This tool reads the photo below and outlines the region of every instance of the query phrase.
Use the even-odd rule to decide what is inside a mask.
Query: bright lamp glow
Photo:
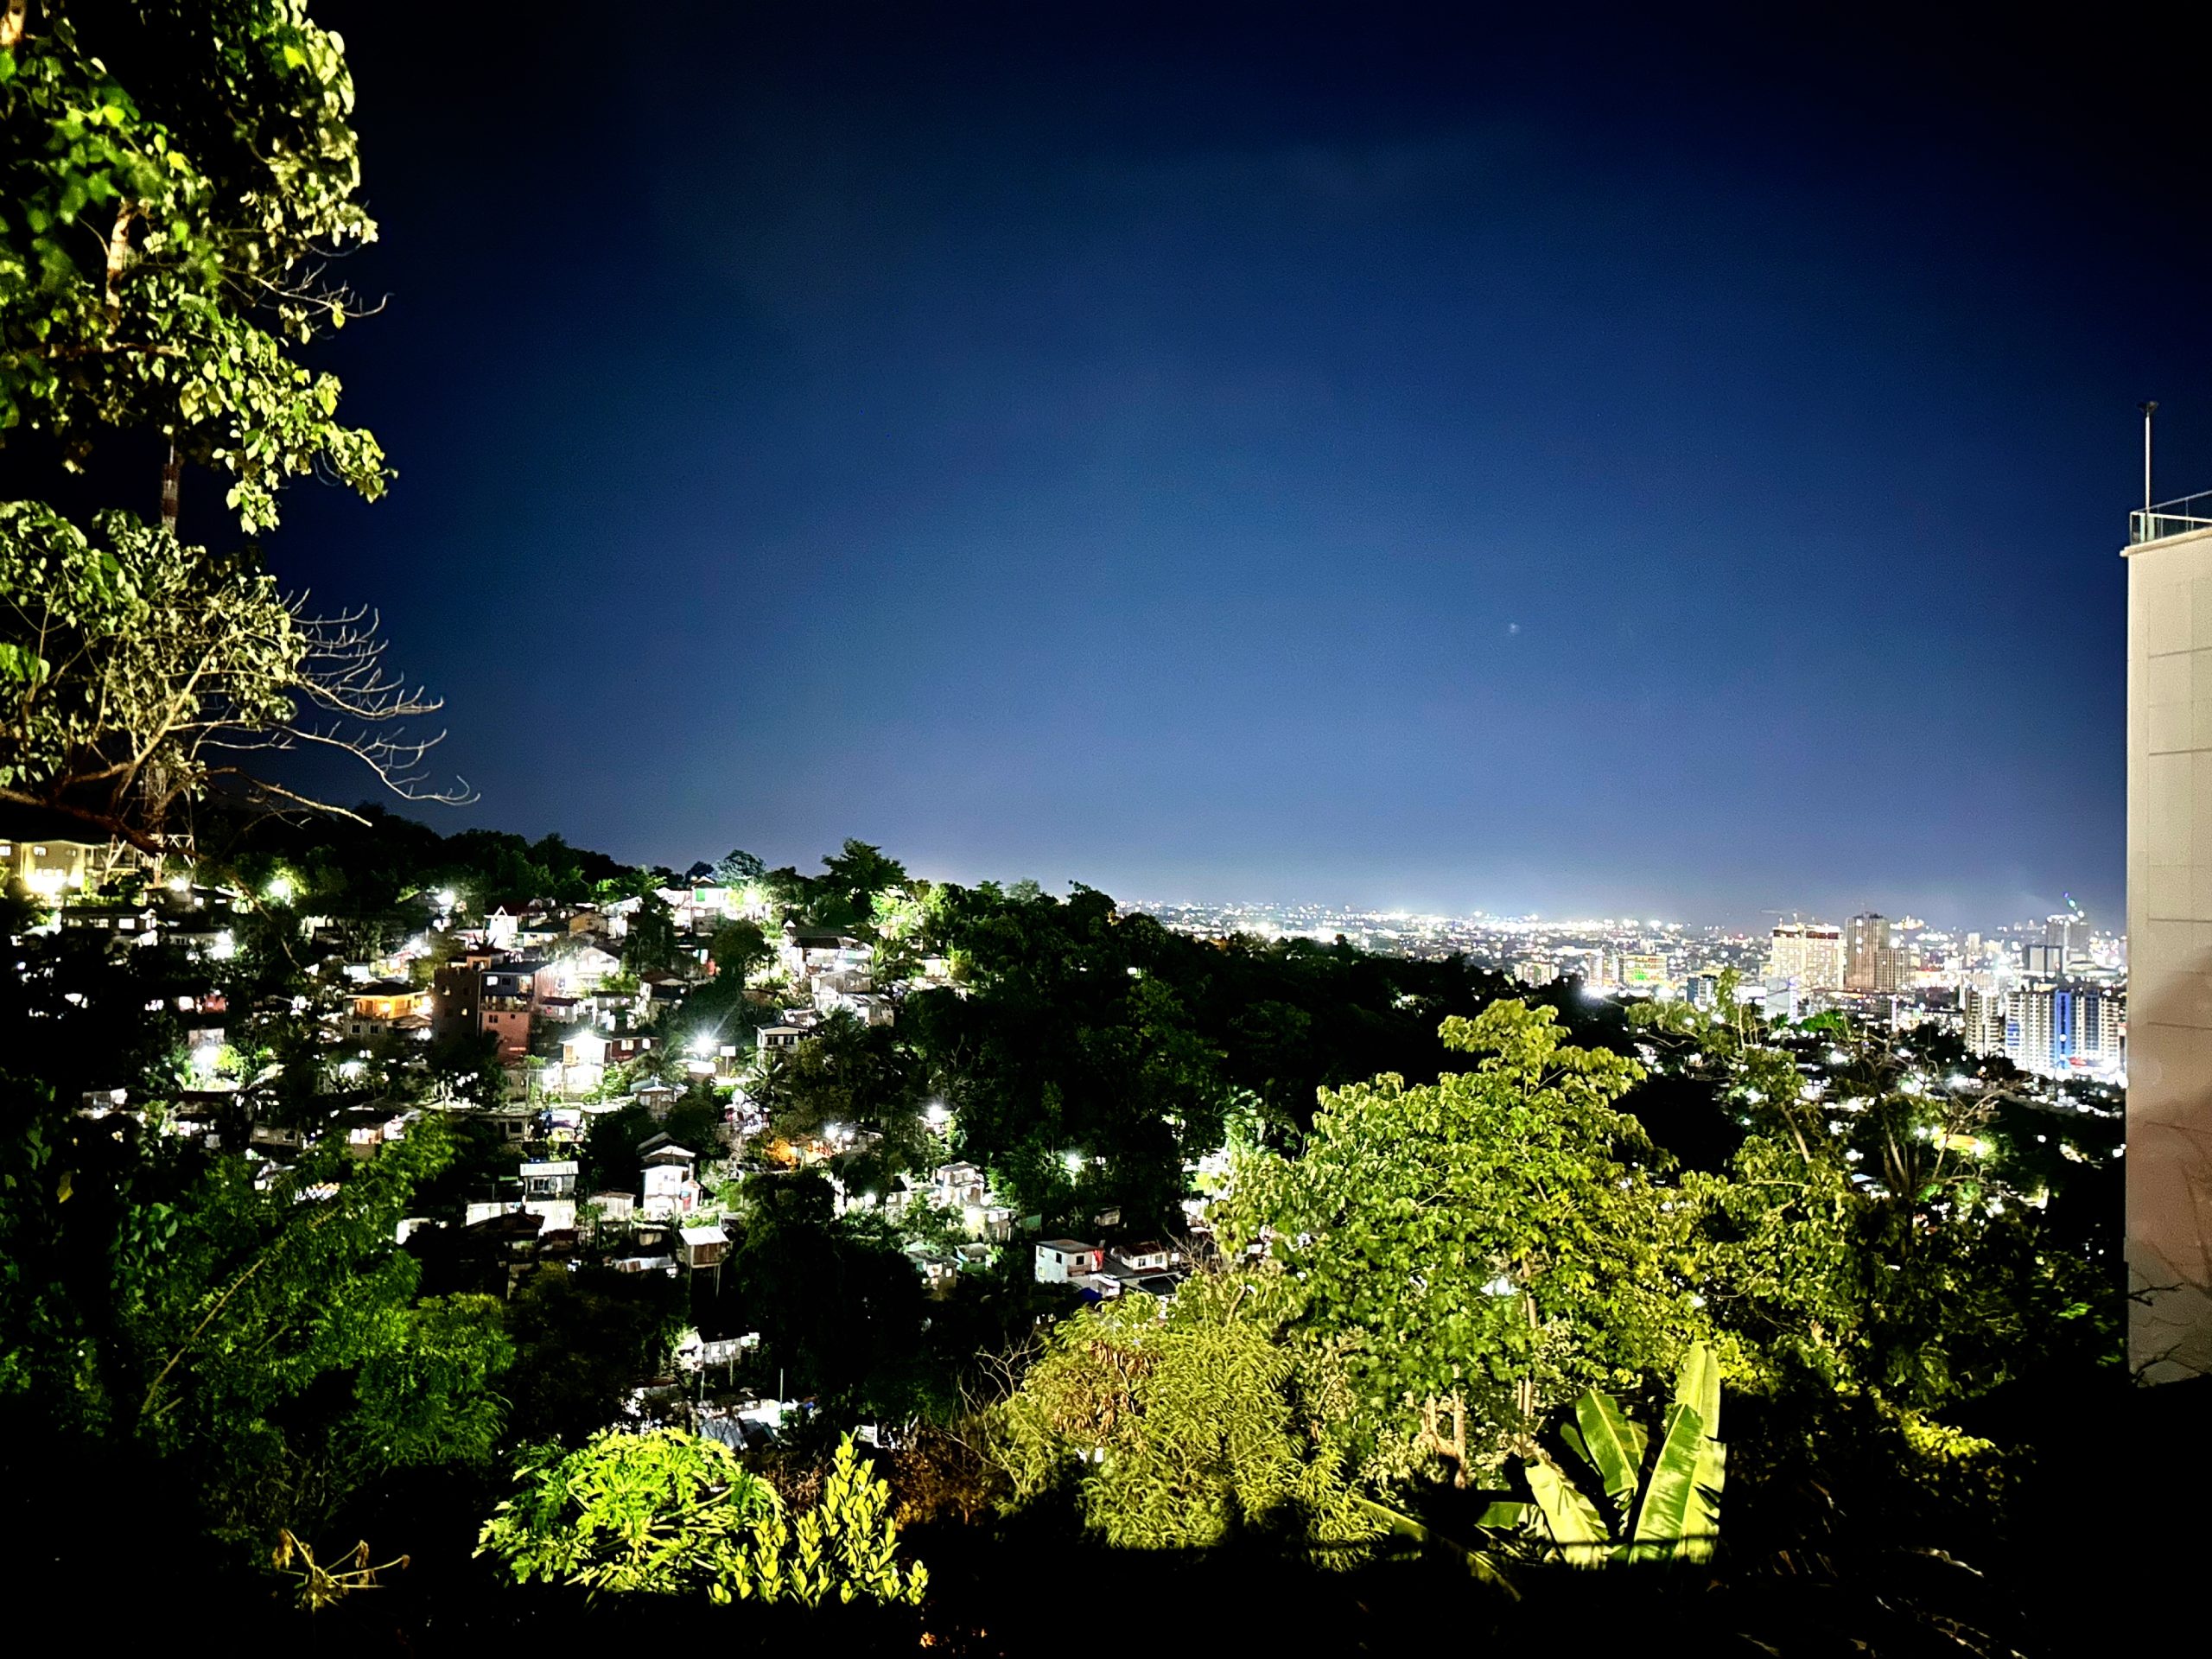
[[[440,909],[449,911],[454,908],[458,901],[458,896],[453,889],[446,888],[439,891],[435,896]]]
[[[272,879],[267,885],[265,891],[269,899],[278,904],[289,902],[295,894],[296,886],[289,875],[280,874]]]

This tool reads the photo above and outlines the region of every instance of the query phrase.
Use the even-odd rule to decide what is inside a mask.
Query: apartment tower
[[[2132,514],[2127,558],[2128,619],[2126,877],[2129,966],[2129,1052],[2126,1169],[2130,1363],[2140,1377],[2154,1382],[2212,1372],[2212,497],[2198,497]]]

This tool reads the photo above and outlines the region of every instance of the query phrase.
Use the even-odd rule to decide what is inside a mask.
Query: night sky
[[[1783,35],[1713,21],[1688,34],[1561,8],[1555,32],[1389,9],[1052,4],[568,9],[532,29],[322,3],[355,63],[368,201],[384,232],[349,275],[389,306],[323,353],[399,470],[382,504],[300,486],[267,553],[287,582],[381,606],[402,664],[448,698],[447,760],[483,797],[430,822],[517,829],[679,867],[739,845],[801,866],[855,835],[937,877],[1084,880],[1126,899],[1255,899],[1757,922],[1761,909],[1879,910],[1979,925],[2056,907],[2063,888],[2116,921],[2122,880],[2125,515],[2140,493],[2139,400],[2162,398],[2160,497],[2212,486],[2204,139],[2142,89],[2137,43],[1894,34],[1869,21]]]

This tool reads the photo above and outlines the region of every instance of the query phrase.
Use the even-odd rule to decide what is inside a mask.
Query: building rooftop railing
[[[2205,492],[2155,505],[2147,509],[2130,512],[2128,544],[2133,545],[2212,528],[2212,492]]]

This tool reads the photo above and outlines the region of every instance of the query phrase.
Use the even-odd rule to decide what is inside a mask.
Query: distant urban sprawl
[[[1345,941],[1365,950],[1434,960],[1459,954],[1534,986],[1576,977],[1590,995],[1683,999],[1701,1008],[1716,1004],[1726,975],[1734,996],[1772,1017],[1801,1020],[1829,1009],[1902,1032],[1928,1026],[1958,1033],[1975,1055],[2003,1055],[2027,1072],[2125,1084],[2126,1052],[2126,943],[2123,935],[2098,931],[2081,908],[1989,931],[1942,930],[1915,917],[1863,912],[1839,924],[1791,917],[1763,933],[1636,918],[1547,920],[1533,916],[1437,916],[1304,905],[1179,903],[1130,905],[1177,930],[1207,938],[1238,934]]]

